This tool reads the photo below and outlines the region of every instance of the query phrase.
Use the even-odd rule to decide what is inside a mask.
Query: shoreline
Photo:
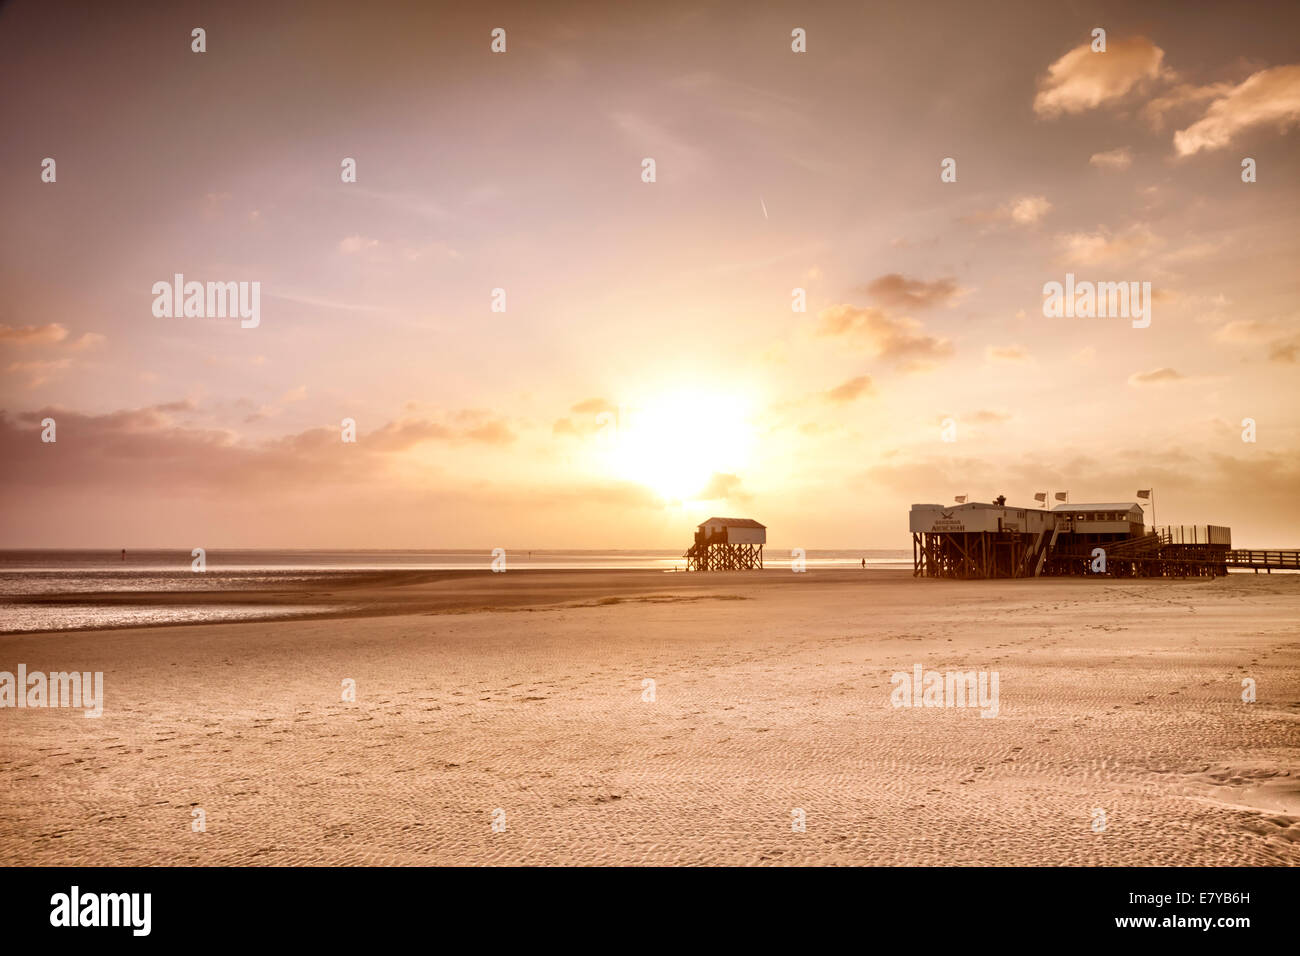
[[[5,605],[141,607],[253,607],[265,609],[313,602],[320,610],[309,612],[288,612],[251,620],[231,619],[4,631],[0,638],[25,634],[83,633],[87,631],[307,620],[344,620],[412,614],[448,614],[517,611],[562,606],[575,595],[616,599],[662,589],[689,591],[704,590],[723,582],[776,587],[835,577],[837,584],[863,583],[866,575],[879,575],[895,581],[912,572],[889,569],[852,570],[824,569],[793,575],[786,568],[762,571],[693,573],[637,569],[513,569],[500,575],[484,570],[399,571],[340,573],[337,580],[318,579],[290,588],[275,586],[261,589],[74,592],[39,596],[20,596],[0,602],[0,612]]]
[[[826,584],[842,587],[910,582],[915,587],[986,587],[988,580],[951,580],[914,577],[909,569],[812,569],[794,575],[786,568],[731,572],[680,572],[638,569],[523,569],[497,574],[483,570],[399,570],[343,572],[288,588],[281,586],[253,589],[65,592],[43,595],[7,595],[0,602],[0,615],[6,606],[148,608],[238,608],[272,612],[263,615],[186,621],[131,622],[0,631],[0,641],[13,636],[239,624],[301,621],[349,620],[391,616],[513,612],[588,606],[554,594],[569,593],[616,602],[654,590],[695,592],[717,586],[793,587]],[[1119,578],[1100,577],[1002,579],[997,583],[1026,588],[1055,584],[1085,588],[1115,584],[1156,589],[1180,583],[1211,585],[1215,579]],[[528,587],[517,588],[520,578],[528,579]],[[275,613],[283,605],[294,609]],[[313,610],[301,609],[309,602]]]

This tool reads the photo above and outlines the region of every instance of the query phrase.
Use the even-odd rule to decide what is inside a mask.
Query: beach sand
[[[335,604],[336,618],[0,637],[0,669],[104,671],[105,715],[87,720],[79,709],[0,709],[0,864],[786,864],[1297,865],[1300,851],[1300,575],[1135,581],[1064,579],[957,582],[912,579],[910,573],[837,571],[712,574],[517,572],[392,576],[329,593],[243,596],[250,600]],[[967,708],[893,708],[891,674],[925,669],[999,672],[998,716]],[[1242,702],[1242,678],[1255,679],[1258,701]],[[343,679],[356,680],[356,702],[341,701]],[[206,833],[191,830],[193,808],[205,812]],[[792,830],[795,809],[805,812],[806,833]],[[493,832],[493,810],[504,810],[505,832]],[[643,700],[644,680],[654,680],[654,701]]]

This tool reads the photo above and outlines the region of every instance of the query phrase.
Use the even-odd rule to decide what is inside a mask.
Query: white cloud
[[[1131,165],[1133,157],[1130,149],[1126,146],[1103,152],[1093,154],[1089,160],[1092,165],[1105,170],[1121,171],[1126,169]]]
[[[1253,74],[1240,84],[1224,92],[1210,103],[1203,117],[1174,135],[1175,150],[1181,156],[1191,155],[1201,150],[1213,150],[1227,146],[1239,132],[1257,125],[1275,124],[1280,131],[1300,122],[1300,64],[1267,69]]]
[[[1109,41],[1106,52],[1093,52],[1087,43],[1072,49],[1049,66],[1047,74],[1040,82],[1033,106],[1038,115],[1053,118],[1065,113],[1082,112],[1123,97],[1140,85],[1161,76],[1164,52],[1144,37]]]

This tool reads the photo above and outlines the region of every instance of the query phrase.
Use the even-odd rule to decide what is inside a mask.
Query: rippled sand
[[[88,720],[77,710],[0,710],[0,862],[7,864],[431,864],[1300,864],[1300,576],[1239,576],[1209,581],[936,582],[883,572],[674,575],[579,573],[446,579],[338,597],[406,611],[392,616],[0,637],[0,670],[103,670],[107,687],[104,717]],[[1001,713],[985,720],[974,710],[892,708],[890,675],[919,663],[929,670],[998,670]],[[1258,701],[1242,703],[1242,678],[1256,680]],[[339,699],[344,678],[357,681],[356,703]],[[206,813],[206,833],[191,831],[193,807]],[[791,831],[795,808],[806,812],[806,832]],[[655,701],[642,700],[646,679],[655,681]],[[504,811],[505,832],[491,828],[497,808]]]

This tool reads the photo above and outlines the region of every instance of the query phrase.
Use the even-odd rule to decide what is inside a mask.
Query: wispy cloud
[[[953,354],[953,344],[947,338],[930,334],[924,331],[920,323],[910,318],[891,318],[878,308],[861,308],[844,303],[826,308],[819,313],[818,335],[843,337],[861,346],[877,357],[892,360],[935,360],[947,358]]]
[[[1171,367],[1161,367],[1150,371],[1134,373],[1129,378],[1129,384],[1137,386],[1152,385],[1161,385],[1186,380],[1187,377]]]
[[[1101,169],[1111,171],[1120,171],[1128,169],[1132,164],[1133,156],[1129,147],[1125,146],[1106,151],[1092,154],[1089,160],[1090,164]]]
[[[885,308],[926,309],[941,305],[951,304],[961,292],[953,278],[943,278],[929,281],[907,277],[897,273],[892,273],[875,278],[859,289]]]
[[[873,384],[870,376],[863,375],[853,378],[827,391],[827,399],[833,403],[840,404],[851,402],[865,395],[871,394],[873,390]]]

